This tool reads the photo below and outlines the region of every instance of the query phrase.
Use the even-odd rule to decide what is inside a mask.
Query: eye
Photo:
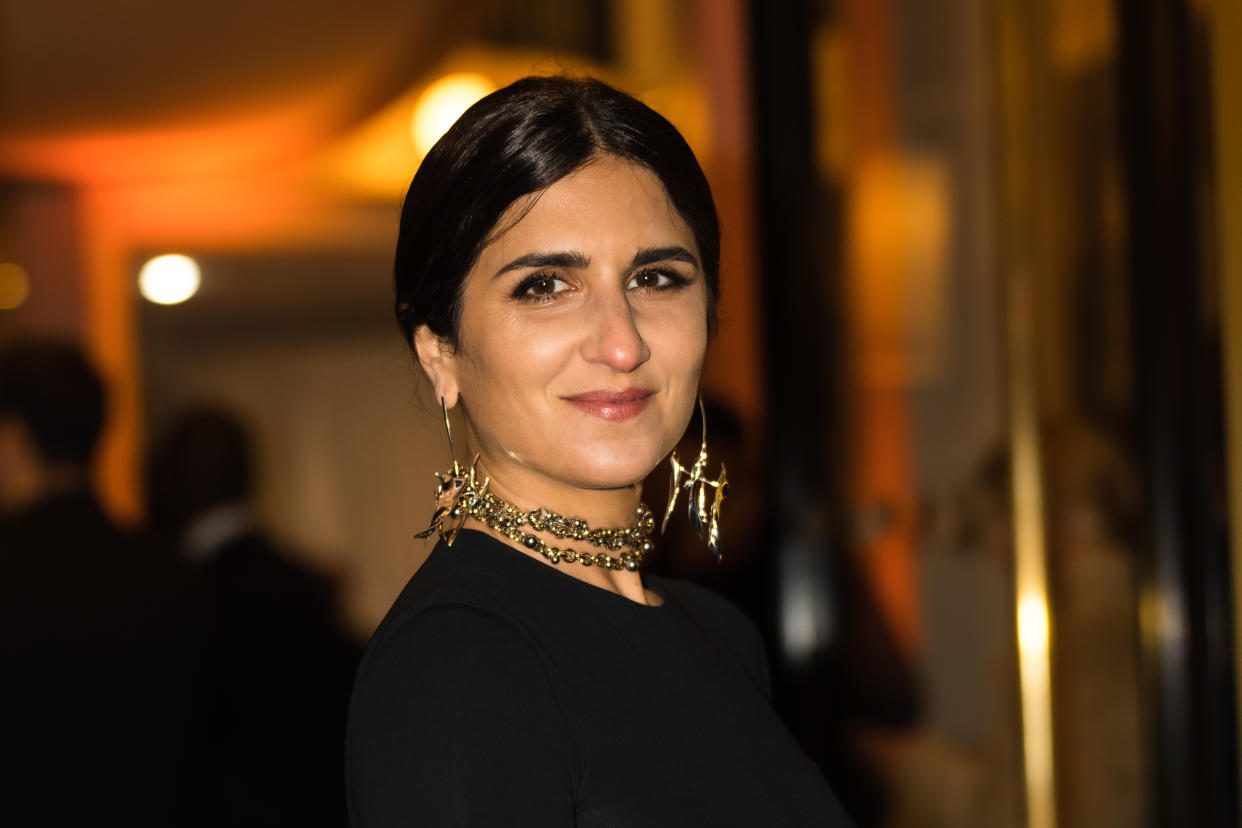
[[[538,302],[549,301],[558,294],[569,289],[569,284],[563,279],[552,273],[536,273],[522,280],[516,285],[511,293],[512,298],[521,300]]]
[[[653,290],[658,291],[690,284],[690,280],[676,271],[657,268],[647,268],[637,272],[632,276],[627,284],[627,288],[641,290]]]

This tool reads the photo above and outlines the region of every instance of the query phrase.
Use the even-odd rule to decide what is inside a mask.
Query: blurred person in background
[[[0,824],[15,826],[148,826],[197,825],[199,773],[196,758],[204,715],[201,696],[203,639],[196,592],[184,569],[145,538],[118,528],[105,516],[89,490],[89,469],[104,419],[106,389],[80,351],[64,344],[16,345],[0,355],[0,756]]]
[[[345,822],[343,775],[344,722],[357,651],[337,622],[333,584],[328,579],[302,566],[290,552],[278,548],[259,528],[252,510],[253,454],[246,429],[236,417],[219,409],[197,408],[176,418],[151,453],[148,484],[149,509],[153,525],[174,543],[182,559],[202,576],[210,605],[212,624],[210,763],[211,807],[213,824],[233,826],[342,826]]]

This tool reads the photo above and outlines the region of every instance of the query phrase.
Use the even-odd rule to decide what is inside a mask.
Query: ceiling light
[[[485,76],[475,73],[454,73],[441,78],[432,84],[423,92],[415,106],[411,128],[413,141],[420,157],[424,156],[456,120],[474,103],[495,89],[494,84]]]
[[[195,295],[199,287],[201,279],[199,266],[195,260],[187,256],[176,254],[168,254],[155,257],[146,262],[141,269],[138,278],[140,291],[144,298],[156,304],[171,305],[183,302]]]

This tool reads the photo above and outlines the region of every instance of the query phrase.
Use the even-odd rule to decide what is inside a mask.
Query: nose
[[[634,310],[622,291],[619,295],[597,295],[589,307],[585,309],[587,326],[582,351],[584,357],[588,362],[602,364],[616,372],[627,373],[636,369],[650,358],[650,350],[639,329]]]

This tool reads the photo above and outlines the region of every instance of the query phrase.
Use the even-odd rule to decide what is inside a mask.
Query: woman
[[[557,826],[846,825],[832,792],[771,711],[764,654],[753,626],[727,602],[689,583],[644,576],[639,569],[655,520],[638,501],[641,482],[676,444],[691,419],[718,291],[719,232],[710,190],[689,148],[671,125],[641,103],[595,80],[525,78],[477,102],[449,131],[422,162],[404,202],[395,268],[397,319],[439,401],[461,414],[475,463],[443,474],[433,526],[443,538],[407,586],[373,638],[357,678],[350,720],[347,775],[355,826],[454,825]]]

